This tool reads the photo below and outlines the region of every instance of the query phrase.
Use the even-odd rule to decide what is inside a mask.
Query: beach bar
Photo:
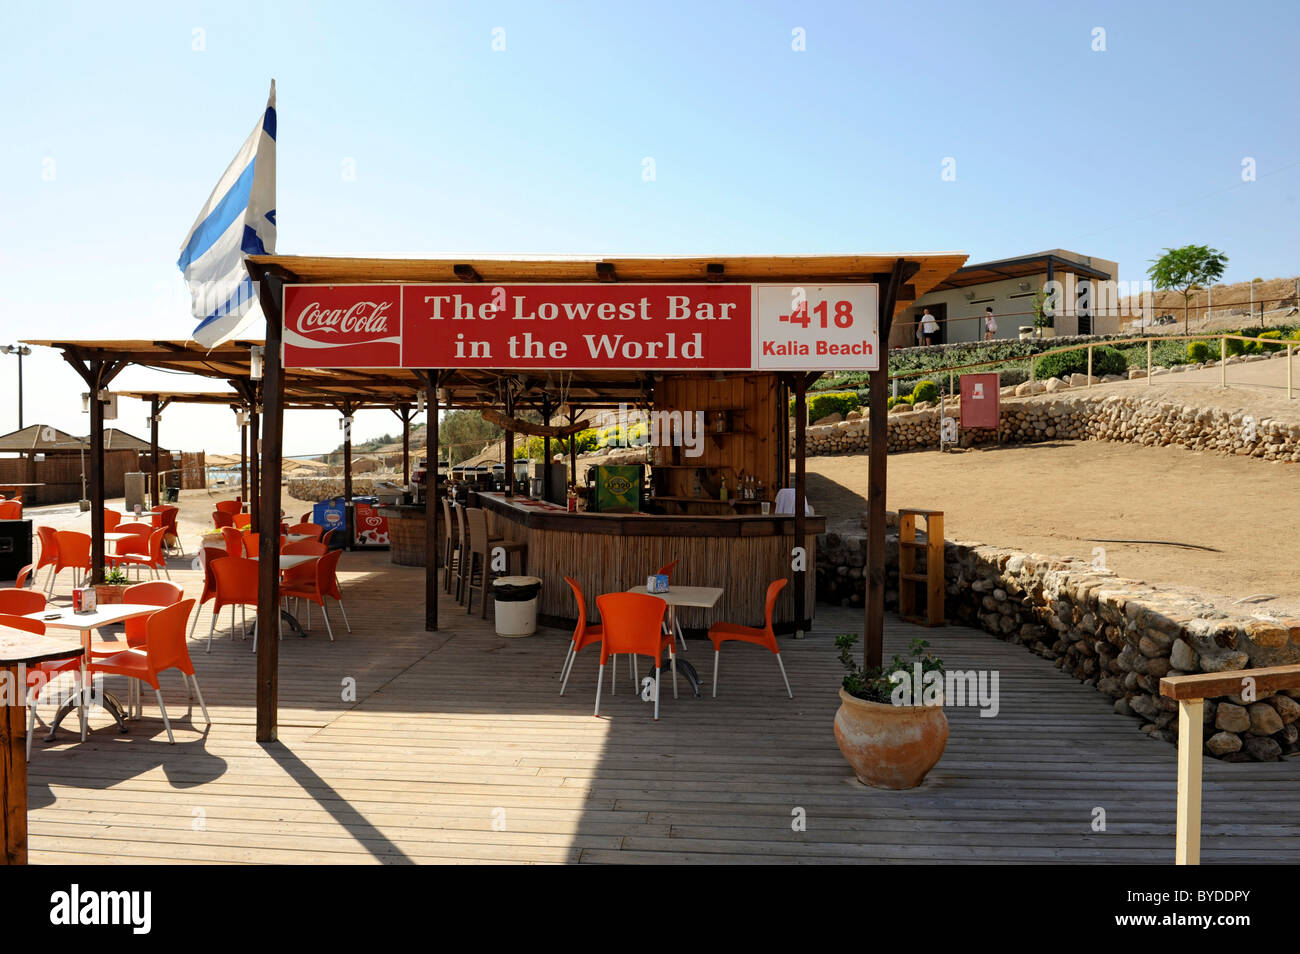
[[[588,595],[627,590],[675,559],[683,585],[719,585],[725,598],[706,615],[684,613],[684,626],[705,626],[715,617],[761,625],[765,585],[779,578],[789,581],[774,616],[780,630],[797,634],[811,622],[816,537],[825,524],[806,510],[804,451],[807,387],[827,371],[885,369],[892,317],[964,262],[961,252],[883,255],[643,258],[373,259],[251,255],[248,262],[267,321],[265,340],[232,341],[206,352],[189,342],[34,342],[59,348],[97,394],[129,363],[229,380],[258,411],[257,525],[274,526],[280,521],[284,410],[296,406],[335,407],[347,420],[356,409],[379,406],[405,412],[421,394],[432,423],[445,408],[478,408],[505,428],[505,458],[512,461],[515,433],[573,434],[597,410],[676,415],[679,437],[651,443],[642,465],[646,474],[635,507],[570,510],[554,505],[553,471],[546,469],[547,494],[520,499],[509,480],[500,492],[479,487],[472,502],[488,513],[492,532],[523,545],[528,573],[543,578],[542,616],[572,620],[575,611],[562,578],[576,574]],[[870,447],[865,658],[878,664],[883,643],[885,446]],[[423,497],[425,628],[438,630],[443,521],[436,477]],[[257,645],[257,739],[274,741],[278,723],[278,639]],[[259,562],[258,627],[274,632],[280,621],[280,556],[272,550]],[[93,523],[102,500],[102,418],[92,400],[90,456]],[[871,432],[885,432],[887,374],[870,374]],[[431,472],[440,458],[436,427],[430,427],[427,451]],[[103,552],[95,546],[93,576],[102,574]],[[703,435],[691,445],[689,428]]]

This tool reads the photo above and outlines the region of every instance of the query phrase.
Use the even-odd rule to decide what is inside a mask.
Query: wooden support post
[[[1203,699],[1179,700],[1178,768],[1175,861],[1176,865],[1199,865],[1200,855],[1203,728]]]
[[[21,676],[17,665],[8,665],[0,671],[13,689],[14,698],[8,700],[0,699],[0,849],[0,865],[26,865],[28,860],[27,819],[28,802],[26,748],[26,712],[24,704],[25,679]]]
[[[247,503],[249,496],[248,451],[248,428],[247,423],[242,423],[240,427],[240,497]],[[241,408],[244,412],[248,413],[246,408]]]
[[[795,382],[795,432],[796,436],[795,457],[794,547],[802,551],[802,559],[795,565],[806,568],[808,557],[806,550],[806,441],[807,416],[806,395],[808,375],[799,372]],[[806,569],[795,569],[793,595],[795,638],[803,638],[806,617]]]
[[[88,387],[90,414],[90,456],[87,480],[90,497],[91,527],[91,573],[87,583],[102,583],[104,576],[104,513],[105,505],[103,407],[100,394],[126,365],[125,361],[107,362],[97,359],[84,359],[74,350],[64,352],[64,357],[76,370]]]
[[[919,265],[898,258],[886,283],[880,287],[878,301],[879,368],[869,376],[868,438],[869,442],[867,516],[866,590],[864,604],[864,663],[870,667],[882,666],[883,650],[885,575],[885,520],[887,488],[889,341],[894,311],[904,282],[919,270]]]
[[[278,537],[281,505],[284,404],[284,376],[282,363],[283,293],[284,280],[280,275],[268,272],[258,281],[260,304],[266,319],[266,327],[262,390],[265,431],[261,443],[261,477],[264,488],[259,501],[261,525]],[[280,623],[280,547],[272,544],[260,547],[257,619],[258,637],[256,664],[256,738],[259,742],[276,742],[278,737],[278,659]]]
[[[262,489],[260,460],[259,460],[261,440],[260,431],[260,416],[256,399],[257,384],[253,382],[252,389],[255,398],[250,402],[249,419],[249,465],[250,487],[249,503],[250,511],[250,532],[261,533],[264,529],[278,537],[279,520],[262,527],[260,502]]]
[[[345,547],[352,551],[355,534],[355,519],[353,505],[351,420],[353,409],[351,402],[345,402],[342,406],[344,436],[343,447],[345,531]]]
[[[1093,381],[1093,345],[1089,344],[1087,348],[1087,380],[1086,387],[1091,388]]]
[[[1146,343],[1147,357],[1147,380],[1148,386],[1152,384],[1153,363],[1152,362],[1152,342],[1149,338]]]
[[[569,445],[569,475],[568,484],[576,490],[577,484],[576,459],[576,454],[577,434],[573,433],[568,437]],[[577,417],[577,408],[570,407],[568,415],[568,423],[571,428],[576,423]]]
[[[1221,336],[1221,355],[1220,359],[1221,387],[1226,387],[1226,334]],[[1148,342],[1148,351],[1151,345]]]
[[[429,370],[424,372],[426,379],[426,405],[428,409],[426,480],[426,540],[425,595],[426,609],[425,630],[432,633],[438,631],[438,556],[441,551],[438,520],[440,509],[437,480],[439,452],[438,420],[440,371]]]
[[[160,400],[158,396],[153,395],[150,402],[150,435],[152,470],[150,485],[150,497],[152,507],[157,508],[161,502],[161,493],[159,471],[159,428]]]
[[[409,485],[410,481],[410,423],[412,415],[410,405],[402,405],[399,414],[403,425],[402,434],[403,456],[403,486]],[[436,433],[428,436],[426,443],[429,439],[436,441]],[[436,426],[432,429],[436,431]],[[436,467],[436,457],[434,462]]]
[[[514,479],[514,432],[506,429],[505,436],[504,458],[505,486],[504,494],[508,498],[513,497]],[[514,413],[513,395],[509,382],[507,382],[505,400],[505,412],[508,417],[513,417]]]
[[[549,501],[552,496],[551,449],[551,437],[547,434],[543,439],[543,497]],[[553,409],[550,404],[549,398],[544,398],[542,405],[542,417],[544,425],[549,426]]]
[[[1293,399],[1293,345],[1288,344],[1286,353],[1287,371],[1287,400]]]

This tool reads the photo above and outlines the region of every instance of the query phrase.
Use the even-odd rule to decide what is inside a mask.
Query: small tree
[[[1184,333],[1189,334],[1189,308],[1192,291],[1217,281],[1221,278],[1228,262],[1227,256],[1217,250],[1204,246],[1189,245],[1175,249],[1165,249],[1165,254],[1153,261],[1147,273],[1159,290],[1177,290],[1184,296]]]

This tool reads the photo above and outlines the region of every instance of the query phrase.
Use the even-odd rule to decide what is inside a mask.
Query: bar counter
[[[481,492],[474,495],[487,514],[491,534],[527,543],[527,572],[544,580],[538,614],[551,621],[572,621],[576,616],[574,599],[563,577],[570,576],[580,582],[588,603],[588,619],[596,621],[595,596],[645,584],[646,577],[674,560],[679,561],[671,577],[679,585],[720,587],[725,591],[713,610],[683,609],[678,614],[684,627],[702,629],[719,620],[762,626],[766,587],[773,579],[791,577],[794,517],[767,515],[672,516],[644,514],[569,513],[565,508],[537,500]],[[825,518],[809,516],[804,520],[807,561],[805,609],[810,618],[815,604],[816,535],[825,531]],[[794,621],[792,592],[788,586],[779,597],[774,613],[774,623],[789,629]]]

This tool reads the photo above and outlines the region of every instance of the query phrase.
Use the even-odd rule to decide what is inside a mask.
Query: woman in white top
[[[985,329],[984,340],[992,340],[996,337],[996,333],[998,329],[997,323],[993,313],[993,310],[990,305],[986,310],[984,318]]]
[[[924,308],[920,323],[920,332],[924,340],[924,344],[929,345],[935,344],[939,328],[938,322],[931,314],[928,308]]]

